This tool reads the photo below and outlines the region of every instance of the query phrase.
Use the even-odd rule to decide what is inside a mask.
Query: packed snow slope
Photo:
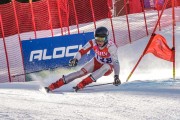
[[[38,90],[44,86],[46,86],[55,81],[64,74],[67,74],[80,68],[68,69],[60,69],[53,71],[46,71],[39,74],[30,75],[34,81],[22,83],[4,83],[0,84],[0,119],[5,120],[180,120],[180,75],[179,71],[180,65],[179,63],[180,57],[179,53],[180,49],[180,23],[177,23],[176,28],[176,79],[172,80],[172,63],[155,57],[151,54],[146,55],[142,60],[128,82],[125,82],[127,77],[139,58],[147,44],[149,39],[149,37],[144,38],[131,44],[119,48],[119,56],[121,67],[120,77],[123,85],[118,86],[108,85],[84,88],[85,89],[76,93],[72,91],[72,86],[75,86],[82,79],[77,79],[77,80],[56,90],[52,93],[47,94]],[[172,31],[170,26],[160,32],[168,41],[168,45],[172,48]],[[99,84],[113,82],[113,73],[107,77],[103,77],[93,84]]]
[[[1,84],[0,95],[0,118],[3,120],[179,120],[180,118],[180,80],[163,80],[159,81],[155,80],[146,80],[144,81],[136,81],[125,83],[120,86],[116,87],[111,85],[104,86],[91,88],[87,88],[83,91],[76,93],[72,92],[68,89],[69,90],[60,90],[50,94],[44,94],[38,91],[39,87],[39,83],[37,82],[20,83],[6,84]]]

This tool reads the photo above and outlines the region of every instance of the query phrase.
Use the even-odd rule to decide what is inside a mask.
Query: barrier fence
[[[25,81],[25,76],[21,76],[14,78],[10,77],[15,74],[21,74],[26,72],[24,69],[21,41],[25,40],[29,40],[48,37],[61,36],[73,34],[77,34],[87,32],[92,32],[96,28],[100,26],[104,26],[108,28],[110,32],[109,36],[119,47],[127,44],[137,40],[150,34],[151,34],[154,25],[158,17],[158,11],[160,11],[163,4],[163,0],[159,0],[154,3],[150,0],[86,0],[41,0],[36,2],[22,3],[12,0],[12,2],[5,4],[0,5],[0,23],[1,27],[0,38],[0,55],[3,57],[0,57],[0,82],[15,81]],[[172,24],[172,17],[171,0],[169,2],[167,8],[165,11],[159,24],[159,30],[163,27]],[[176,21],[180,21],[180,10],[178,6],[180,6],[180,1],[176,0]]]

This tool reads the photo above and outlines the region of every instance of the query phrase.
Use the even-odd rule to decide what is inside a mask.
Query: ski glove
[[[70,67],[74,67],[77,66],[78,60],[75,58],[74,58],[69,61],[69,65]]]
[[[114,80],[113,85],[117,86],[121,84],[121,82],[118,75],[114,75]]]

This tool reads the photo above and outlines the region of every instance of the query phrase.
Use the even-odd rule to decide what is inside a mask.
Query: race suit
[[[74,80],[90,73],[91,73],[91,77],[95,83],[97,79],[103,76],[106,76],[112,73],[112,72],[114,68],[114,74],[119,76],[120,68],[117,52],[117,48],[115,44],[111,41],[107,41],[109,42],[103,47],[98,47],[94,39],[86,43],[86,45],[80,50],[78,52],[75,56],[74,58],[75,58],[78,60],[80,60],[82,56],[88,52],[92,49],[94,50],[95,54],[95,56],[87,63],[81,68],[81,70],[63,76],[64,83],[68,83]]]

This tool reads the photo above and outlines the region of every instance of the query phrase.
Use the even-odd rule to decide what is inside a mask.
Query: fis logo
[[[37,50],[31,51],[30,55],[29,62],[33,62],[33,60],[39,60],[37,61],[46,60],[55,59],[59,58],[70,57],[75,56],[79,49],[80,50],[82,47],[82,45],[73,45],[75,46],[60,47],[55,48],[53,49],[53,53],[51,55],[47,55],[47,51],[48,51],[47,49],[39,50]],[[77,51],[75,52],[69,52],[71,51]],[[88,54],[90,53],[89,51]]]

